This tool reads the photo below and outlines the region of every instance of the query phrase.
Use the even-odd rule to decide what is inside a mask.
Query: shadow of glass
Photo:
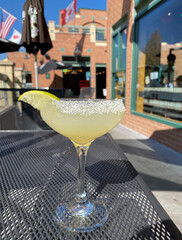
[[[121,184],[132,181],[136,176],[137,174],[137,172],[129,170],[126,161],[112,159],[110,160],[100,161],[90,166],[86,167],[86,169],[90,177],[91,177],[98,182],[98,184],[97,188],[94,193],[94,197],[98,196],[107,185],[109,186],[109,184]]]

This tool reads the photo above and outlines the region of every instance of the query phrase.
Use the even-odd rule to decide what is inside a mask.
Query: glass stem
[[[87,196],[85,190],[85,170],[86,158],[88,150],[88,147],[86,146],[78,146],[77,144],[76,148],[78,156],[78,187],[76,197],[76,201],[81,204],[81,203],[85,203],[87,200]]]

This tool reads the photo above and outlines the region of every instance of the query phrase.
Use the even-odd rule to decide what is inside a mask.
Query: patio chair
[[[92,98],[94,94],[95,90],[95,88],[86,87],[82,87],[80,90],[79,98]]]

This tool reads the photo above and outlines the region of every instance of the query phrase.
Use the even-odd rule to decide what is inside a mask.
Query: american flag
[[[5,39],[11,27],[15,21],[17,19],[12,15],[8,13],[8,12],[3,9],[2,10],[1,20],[0,31],[0,37]]]

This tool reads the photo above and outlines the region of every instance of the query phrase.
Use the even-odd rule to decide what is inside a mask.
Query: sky
[[[7,40],[8,39],[10,38],[12,34],[14,29],[18,30],[20,33],[22,30],[22,22],[21,24],[22,18],[22,14],[23,6],[25,2],[25,0],[0,0],[0,6],[18,19],[15,22],[12,26],[7,36]],[[44,13],[46,20],[47,24],[49,20],[54,20],[58,25],[59,14],[59,10],[66,8],[72,1],[73,0],[44,0]],[[77,11],[81,8],[98,9],[102,10],[106,10],[106,1],[108,0],[77,0]],[[5,54],[0,54],[0,60],[6,59],[7,55]],[[0,11],[0,20],[1,18],[1,9]]]

